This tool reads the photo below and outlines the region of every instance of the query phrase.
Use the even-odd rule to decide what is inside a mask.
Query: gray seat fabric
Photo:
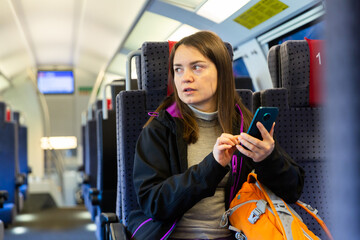
[[[126,227],[128,221],[127,217],[130,212],[137,207],[137,203],[132,181],[133,162],[134,156],[135,144],[143,126],[149,117],[147,113],[155,110],[160,103],[167,95],[168,67],[169,47],[167,42],[145,42],[142,46],[142,53],[139,59],[140,61],[141,69],[137,74],[141,73],[139,90],[131,91],[122,91],[116,98],[117,103],[116,108],[118,155],[118,183],[117,198],[116,213]]]
[[[280,45],[273,45],[269,50],[267,57],[268,66],[270,73],[271,78],[273,85],[274,88],[278,88],[281,87],[281,83],[282,84],[280,80],[281,78],[280,58],[279,53],[280,49]]]
[[[125,226],[127,226],[129,213],[138,206],[132,180],[134,152],[137,139],[141,131],[143,126],[149,117],[148,113],[153,111],[158,107],[160,102],[167,96],[169,47],[168,42],[146,42],[141,46],[142,53],[140,58],[141,62],[141,79],[141,90],[129,91],[123,91],[116,97],[117,105],[116,109],[118,154],[118,182],[117,201],[116,214]],[[248,90],[238,90],[239,94],[243,98],[245,105],[251,109],[252,105],[252,91]],[[226,43],[226,45],[232,58],[232,48],[230,44]]]
[[[305,40],[294,40],[292,41],[287,41],[281,44],[280,51],[280,62],[281,70],[280,75],[281,77],[282,87],[288,89],[289,93],[289,102],[290,106],[303,107],[309,107],[309,95],[310,63],[310,56],[308,44]]]
[[[309,107],[309,77],[310,67],[309,50],[307,42],[305,41],[288,41],[281,44],[279,52],[280,66],[280,75],[272,73],[272,77],[278,75],[281,88],[268,89],[255,95],[254,102],[263,106],[275,106],[279,107],[279,115],[276,123],[275,130],[276,138],[279,143],[296,162],[304,168],[305,172],[305,183],[303,193],[300,199],[313,207],[318,209],[320,215],[327,225],[330,226],[329,219],[328,200],[325,198],[326,194],[326,183],[330,177],[326,172],[326,156],[325,133],[321,123],[322,107]],[[296,207],[295,208],[302,217],[307,226],[318,236],[322,239],[326,239],[326,235],[318,224],[310,215]],[[278,69],[269,66],[270,72]]]

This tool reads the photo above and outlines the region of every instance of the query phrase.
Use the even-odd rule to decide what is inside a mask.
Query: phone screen
[[[272,126],[276,119],[278,115],[278,111],[279,111],[277,107],[259,107],[255,113],[247,133],[252,136],[261,140],[262,140],[262,137],[260,132],[256,125],[257,122],[261,122],[267,130],[269,133],[272,127]]]

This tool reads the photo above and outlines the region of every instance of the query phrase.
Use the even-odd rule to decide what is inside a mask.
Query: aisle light
[[[37,216],[34,214],[19,214],[21,215],[17,215],[16,218],[16,222],[31,222],[37,219]]]
[[[199,10],[196,13],[201,16],[209,19],[217,23],[220,23],[226,19],[245,5],[249,2],[251,1],[249,0],[221,0],[223,1],[215,0],[208,0],[205,4],[201,6]]]
[[[88,211],[84,212],[86,211],[77,213],[75,217],[79,219],[83,219],[84,221],[84,219],[89,220],[91,220],[91,215]]]
[[[197,29],[189,25],[185,24],[183,24],[173,33],[169,36],[168,40],[173,41],[178,41],[182,39],[182,38],[190,35],[195,33],[199,31],[199,29]]]
[[[28,231],[28,229],[24,227],[14,227],[11,231],[12,233],[17,235],[24,234]]]
[[[42,137],[41,140],[41,148],[45,150],[54,149],[75,149],[77,146],[77,138],[73,136],[66,136],[68,137],[62,136],[64,137]]]
[[[92,223],[88,224],[87,224],[85,228],[86,228],[86,230],[94,232],[94,230],[95,232],[97,228],[96,224]]]

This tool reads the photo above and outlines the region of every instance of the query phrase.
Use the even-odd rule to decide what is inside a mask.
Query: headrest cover
[[[312,107],[324,104],[323,92],[322,90],[323,88],[323,84],[324,80],[323,75],[325,63],[325,58],[323,48],[323,40],[313,40],[305,38],[309,46],[310,56],[310,68],[309,91],[309,103]]]
[[[6,111],[6,119],[4,119],[8,122],[12,121],[11,111],[12,110],[8,109]]]
[[[173,93],[174,89],[171,82],[170,75],[169,73],[168,75],[168,83],[167,92],[167,96],[169,96]],[[170,54],[174,46],[177,42],[175,41],[168,41],[169,47],[169,57],[170,55]],[[170,67],[170,62],[169,65]],[[170,72],[170,69],[169,70]]]

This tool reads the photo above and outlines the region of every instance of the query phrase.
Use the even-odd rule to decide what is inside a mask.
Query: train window
[[[240,57],[233,61],[233,70],[234,76],[235,78],[240,77],[250,77],[250,75],[248,71],[244,61],[242,57]]]
[[[44,94],[73,94],[74,92],[75,85],[74,84],[74,76],[72,71],[38,71],[37,76],[37,82],[39,91]]]
[[[266,54],[270,48],[274,45],[280,44],[287,40],[304,40],[304,36],[310,39],[324,39],[324,34],[325,22],[323,18],[325,14],[325,9],[323,4],[320,4],[300,14],[263,34],[257,38],[257,40],[264,52]]]
[[[274,45],[280,44],[288,40],[304,40],[305,37],[309,39],[315,39],[320,40],[324,39],[324,21],[316,21],[307,24],[299,28],[284,35],[269,42],[269,48]]]
[[[233,61],[233,70],[235,81],[235,85],[236,89],[249,89],[253,91],[254,91],[254,89],[250,75],[244,61],[242,57],[240,57]]]

